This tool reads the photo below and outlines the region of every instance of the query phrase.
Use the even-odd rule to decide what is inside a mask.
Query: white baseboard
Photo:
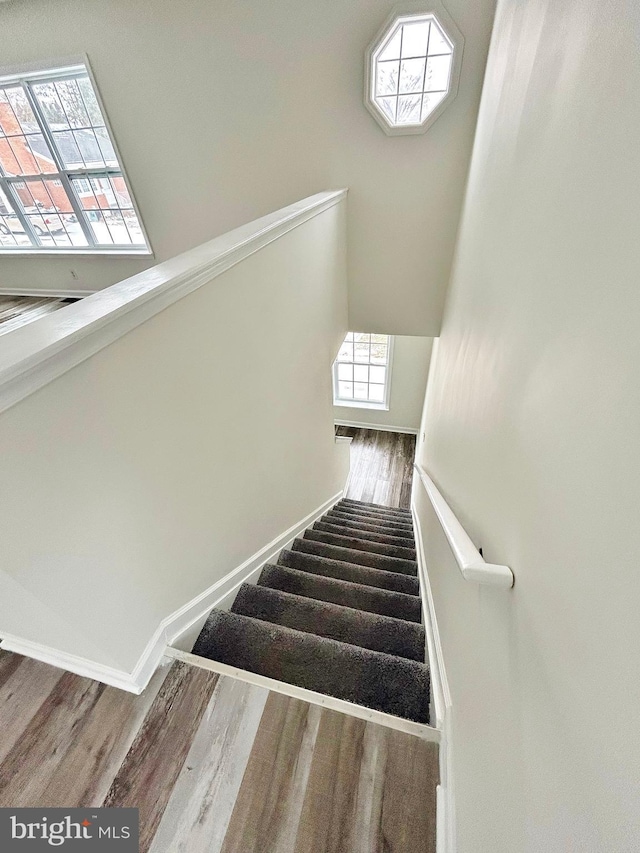
[[[5,296],[20,296],[58,298],[82,298],[91,295],[98,291],[92,290],[76,290],[59,288],[55,289],[45,288],[8,288],[0,287],[0,295]]]
[[[73,673],[137,694],[141,693],[146,685],[138,683],[133,674],[91,661],[87,659],[8,634],[4,634],[0,647],[4,650],[32,658]]]
[[[269,562],[341,498],[343,494],[342,490],[273,540],[203,592],[163,619],[149,641],[132,672],[128,672],[113,668],[11,635],[4,634],[0,645],[2,649],[20,654],[98,681],[138,694],[145,688],[163,657],[168,646],[174,643],[200,620],[204,620],[213,607],[230,607],[239,586],[257,575],[265,564]]]
[[[425,624],[427,651],[431,675],[432,718],[431,723],[442,732],[439,750],[440,782],[437,792],[437,853],[456,853],[455,793],[452,760],[452,700],[448,682],[433,596],[427,568],[421,524],[420,524],[413,498],[411,508],[414,527],[420,589]]]
[[[385,431],[409,434],[414,435],[418,435],[418,429],[406,427],[383,424],[365,423],[364,422],[348,421],[340,419],[335,419],[335,425],[342,426],[352,427],[360,429],[367,429],[381,431]]]

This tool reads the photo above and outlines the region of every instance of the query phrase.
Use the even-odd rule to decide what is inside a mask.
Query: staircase
[[[194,654],[255,673],[421,723],[429,723],[429,671],[425,663],[425,640],[412,524],[410,511],[344,499],[337,504],[279,556],[277,564],[265,564],[257,584],[243,583],[230,611],[212,610],[193,648]]]

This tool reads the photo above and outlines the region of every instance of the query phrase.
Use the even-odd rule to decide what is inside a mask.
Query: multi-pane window
[[[388,408],[392,343],[392,339],[389,335],[349,332],[342,345],[334,365],[334,402],[339,405],[360,406],[376,408]]]
[[[392,124],[420,124],[438,105],[447,94],[452,61],[453,47],[433,16],[424,16],[399,24],[376,57],[375,100]]]
[[[0,250],[45,251],[150,251],[99,102],[85,65],[44,73],[0,78]]]
[[[396,15],[374,41],[367,52],[365,103],[387,133],[423,133],[443,110],[446,103],[455,96],[460,68],[461,52],[463,39],[442,8],[437,14],[430,12]]]

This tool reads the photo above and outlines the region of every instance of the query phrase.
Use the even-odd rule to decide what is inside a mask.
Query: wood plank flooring
[[[0,806],[130,806],[140,808],[141,853],[353,853],[435,853],[435,791],[437,783],[437,745],[409,735],[331,711],[181,662],[164,662],[142,696],[135,696],[0,650]]]
[[[394,507],[409,508],[416,440],[414,435],[341,426],[336,426],[336,435],[351,437],[351,467],[348,485],[345,497],[358,500]]]
[[[76,301],[72,299],[62,299],[47,297],[5,296],[0,295],[0,335],[11,331]]]

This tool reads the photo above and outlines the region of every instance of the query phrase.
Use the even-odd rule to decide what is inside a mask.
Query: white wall
[[[334,415],[337,422],[346,422],[372,426],[396,427],[402,430],[417,432],[421,419],[433,339],[414,336],[394,336],[390,397],[388,410],[371,409],[345,406],[334,406]]]
[[[57,379],[0,414],[0,540],[3,546],[0,579],[0,631],[130,673],[160,622],[340,491],[348,472],[348,448],[334,444],[330,366],[346,330],[346,278],[345,203],[340,203],[302,224],[161,312]],[[3,337],[37,335],[37,324],[61,322],[83,310],[88,300]]]
[[[364,51],[391,10],[394,0],[304,0],[223,2],[207,0],[108,0],[99,3],[82,0],[19,0],[0,5],[1,65],[88,54],[158,262],[314,192],[349,186],[350,327],[402,334],[431,335],[438,333],[469,158],[495,0],[449,0],[447,6],[466,40],[459,95],[426,135],[388,138],[362,105]],[[96,289],[117,282],[154,262],[119,258],[52,258],[29,260],[0,256],[0,287]]]
[[[640,244],[638,240],[640,151],[640,64],[638,60],[640,6],[619,0],[603,3],[592,0],[501,0],[488,69],[454,275],[429,388],[426,443],[418,454],[488,560],[509,565],[516,576],[512,592],[484,590],[462,580],[428,508],[420,506],[455,711],[455,757],[460,853],[592,853],[637,851],[640,837],[640,741],[638,737],[640,610],[640,442],[640,335]]]

